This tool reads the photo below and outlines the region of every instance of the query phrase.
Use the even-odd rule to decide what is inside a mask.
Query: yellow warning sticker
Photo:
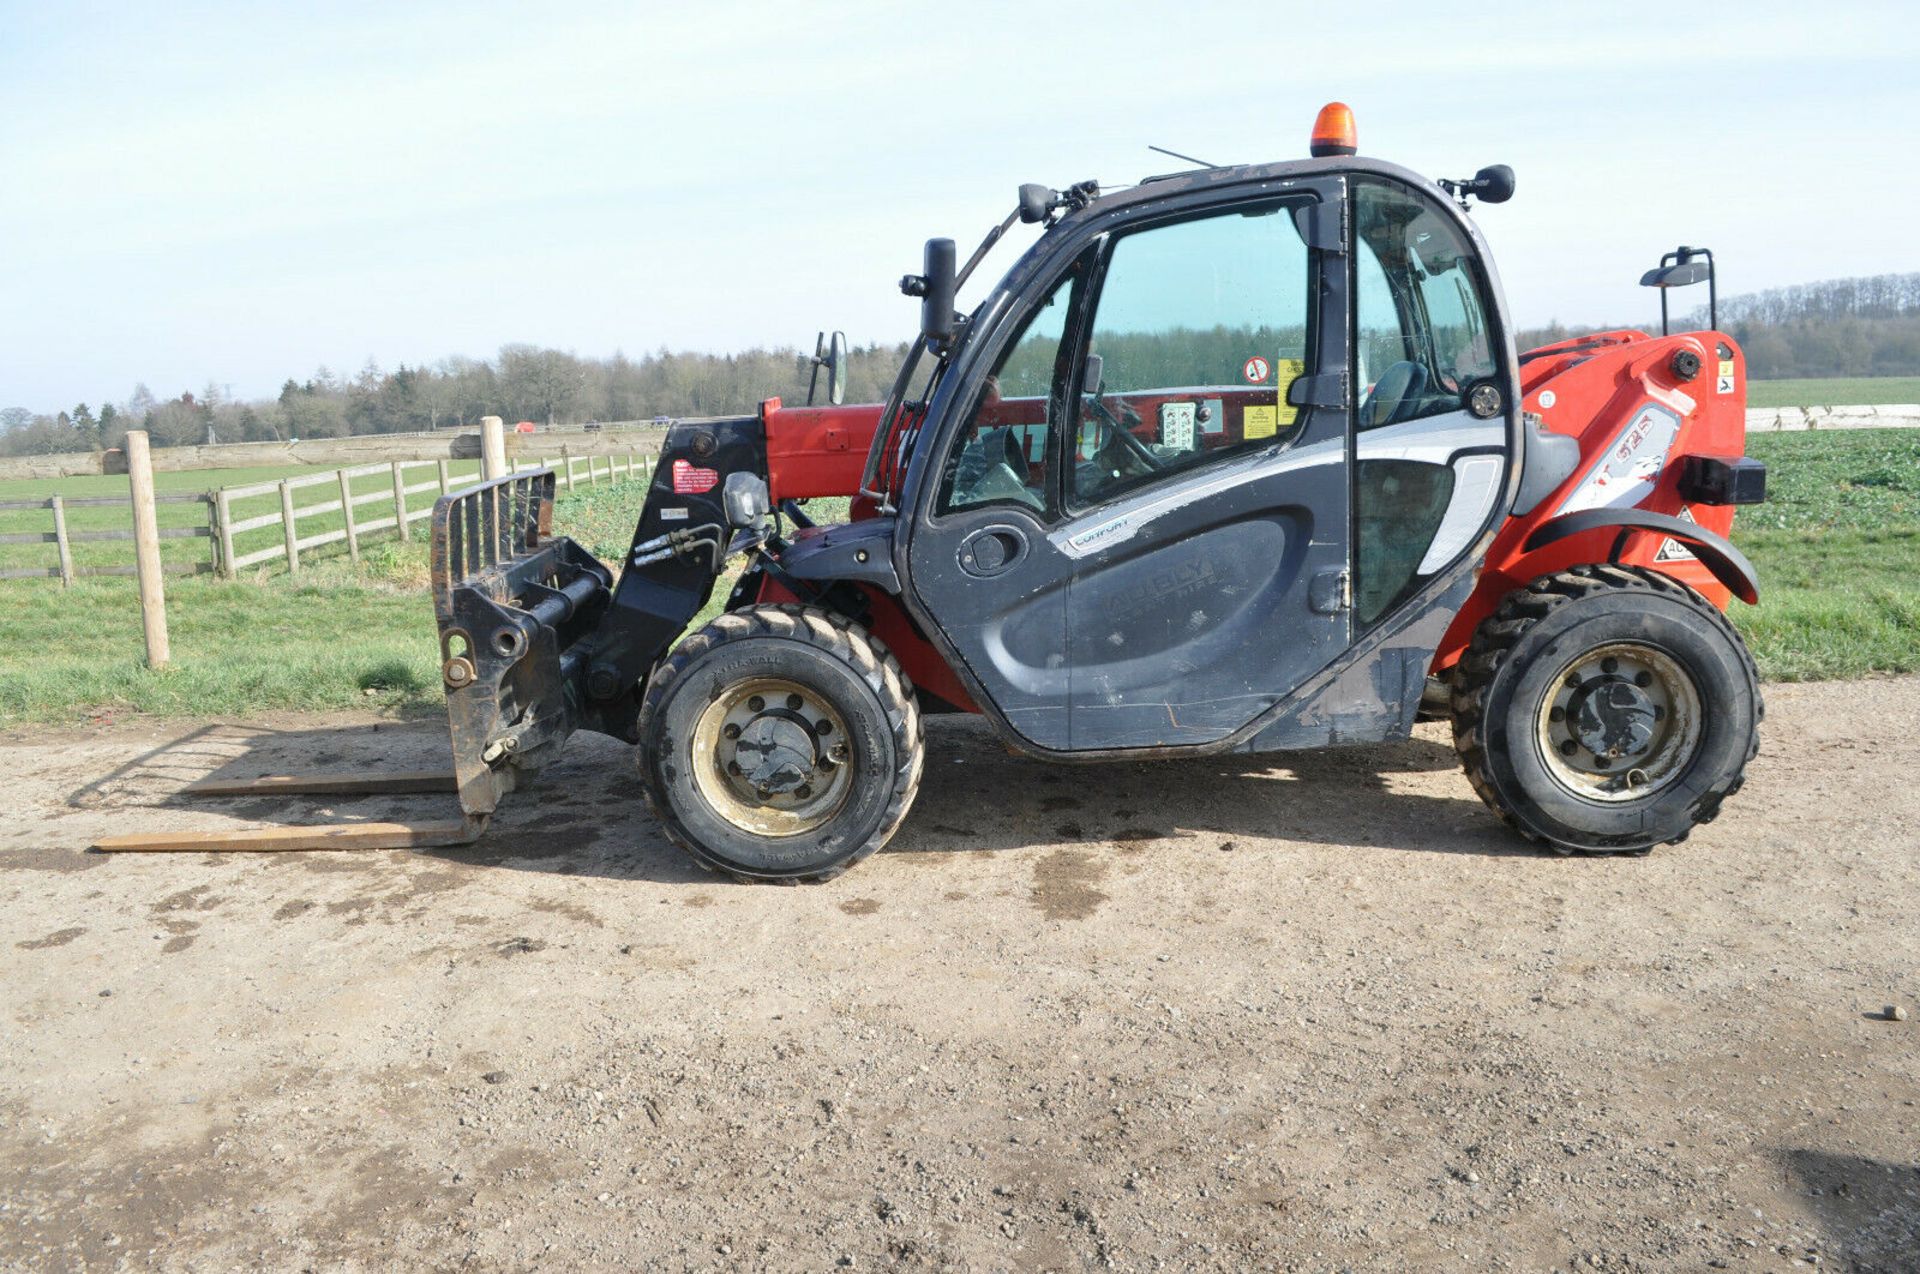
[[[1249,440],[1273,437],[1277,434],[1277,408],[1272,405],[1249,405],[1243,408],[1243,438]]]
[[[1276,383],[1279,387],[1279,404],[1277,410],[1277,420],[1279,424],[1290,426],[1297,420],[1298,409],[1287,404],[1286,399],[1292,382],[1305,372],[1305,360],[1281,358],[1276,361]]]
[[[1718,367],[1718,375],[1725,377],[1732,377],[1735,373],[1735,367],[1734,360],[1730,359],[1720,359]]]

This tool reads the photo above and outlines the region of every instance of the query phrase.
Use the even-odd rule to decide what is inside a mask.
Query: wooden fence
[[[156,494],[156,504],[203,506],[205,524],[159,527],[156,539],[205,539],[209,551],[201,561],[168,560],[159,567],[165,574],[217,574],[232,579],[245,570],[283,561],[291,574],[300,572],[302,554],[341,543],[357,565],[364,544],[374,538],[411,541],[420,523],[430,518],[433,499],[481,479],[479,462],[438,460],[370,464],[203,492]],[[57,561],[43,566],[0,566],[0,579],[59,577],[65,587],[81,576],[136,576],[135,563],[100,565],[74,562],[72,544],[93,541],[135,542],[131,497],[64,497],[58,494],[38,499],[0,501],[0,511],[45,510],[49,516],[48,530],[0,533],[0,544],[52,544]],[[517,459],[514,472],[551,467],[561,488],[567,491],[636,479],[651,480],[654,461],[632,451],[621,454]],[[128,525],[121,529],[68,529],[67,510],[110,508],[129,510]],[[354,489],[355,480],[386,474],[378,490]],[[329,498],[299,505],[296,494],[324,488]],[[271,527],[274,542],[255,548],[239,542],[245,537],[255,541]],[[270,511],[250,512],[243,506],[278,496]],[[325,530],[312,524],[323,518]]]
[[[290,573],[299,573],[302,552],[343,542],[352,561],[359,563],[364,540],[391,531],[400,542],[411,541],[414,524],[431,517],[432,501],[408,501],[423,494],[446,495],[459,484],[479,480],[479,473],[454,475],[449,461],[395,461],[218,490],[211,494],[216,559],[225,577],[267,562],[284,561]],[[625,455],[575,457],[568,455],[540,461],[518,460],[515,471],[552,467],[565,490],[642,477],[651,478],[653,463],[631,451]],[[233,502],[278,493],[278,509],[249,517],[233,517]],[[246,552],[236,552],[235,541],[240,535],[274,526],[281,532],[276,543]],[[324,485],[338,490],[335,497],[310,505],[295,505],[294,491]],[[391,479],[382,491],[353,493],[353,479],[384,473]],[[338,515],[343,525],[302,536],[299,524],[303,520]],[[381,505],[381,516],[363,520],[358,510],[368,505]],[[434,470],[432,478],[409,482],[409,471]]]
[[[63,497],[57,494],[44,499],[0,501],[0,512],[43,509],[50,512],[51,528],[44,532],[0,533],[0,544],[50,543],[56,545],[56,565],[0,568],[0,579],[58,577],[66,587],[76,578],[91,576],[135,576],[138,570],[132,562],[109,565],[75,564],[71,547],[75,542],[114,541],[134,542],[137,536],[131,525],[132,498],[100,497]],[[69,531],[66,514],[70,508],[110,508],[129,509],[129,526],[125,529]],[[214,538],[212,525],[158,528],[157,539]],[[216,570],[216,560],[162,563],[161,569],[168,574],[204,574]],[[156,504],[191,504],[212,505],[214,497],[207,493],[166,493],[153,496]]]

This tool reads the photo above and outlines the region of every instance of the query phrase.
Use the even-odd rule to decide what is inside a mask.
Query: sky
[[[817,328],[842,328],[856,345],[910,336],[919,308],[895,290],[933,234],[970,246],[1011,207],[1020,181],[1124,183],[1184,165],[1146,150],[1153,143],[1221,164],[1302,157],[1317,107],[1336,98],[1355,108],[1361,151],[1437,178],[1505,161],[1518,173],[1514,201],[1477,210],[1519,324],[1657,320],[1657,297],[1635,283],[1661,252],[1681,242],[1714,248],[1723,296],[1832,277],[1917,269],[1912,208],[1920,207],[1920,27],[1906,3],[1533,5],[1205,3],[1012,4],[628,3],[91,4],[0,1],[0,405],[48,411],[126,398],[138,381],[162,398],[213,384],[238,397],[270,396],[290,377],[493,355],[504,342],[529,342],[589,355],[810,345]],[[1004,244],[980,275],[997,277],[1016,255]]]

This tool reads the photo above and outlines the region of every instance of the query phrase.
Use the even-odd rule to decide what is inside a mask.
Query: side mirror
[[[1053,190],[1041,183],[1025,183],[1018,188],[1018,214],[1021,222],[1027,224],[1044,223],[1051,211],[1057,197]]]
[[[1097,397],[1101,394],[1104,381],[1104,365],[1103,356],[1089,352],[1085,359],[1082,392]]]
[[[1515,176],[1511,166],[1499,164],[1481,168],[1476,174],[1472,183],[1472,191],[1483,203],[1501,203],[1510,200],[1515,192]]]
[[[816,397],[818,376],[821,367],[827,367],[829,381],[828,392],[830,404],[840,405],[844,402],[846,373],[845,369],[847,348],[844,332],[834,331],[829,338],[826,332],[817,333],[815,350],[811,360],[812,365],[807,403],[812,406]]]
[[[955,296],[956,250],[952,239],[936,238],[927,241],[924,254],[925,269],[920,281],[923,286],[921,332],[933,346],[942,346],[952,339],[955,331]]]
[[[827,357],[827,365],[829,377],[829,400],[832,405],[844,404],[846,388],[846,366],[847,344],[844,332],[835,331],[830,338]]]

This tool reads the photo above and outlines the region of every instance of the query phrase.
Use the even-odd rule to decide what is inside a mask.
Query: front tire
[[[1764,708],[1753,659],[1725,616],[1692,590],[1656,571],[1594,564],[1543,578],[1508,596],[1495,614],[1482,623],[1450,678],[1454,742],[1468,777],[1485,803],[1524,835],[1565,852],[1632,853],[1684,839],[1694,826],[1710,821],[1744,781],[1744,768],[1756,753]]]
[[[825,609],[797,606],[756,606],[724,614],[682,643],[649,681],[639,720],[641,774],[649,803],[671,839],[706,867],[742,880],[787,882],[827,880],[885,845],[905,817],[917,790],[924,758],[921,718],[910,684],[892,655],[861,627]]]

